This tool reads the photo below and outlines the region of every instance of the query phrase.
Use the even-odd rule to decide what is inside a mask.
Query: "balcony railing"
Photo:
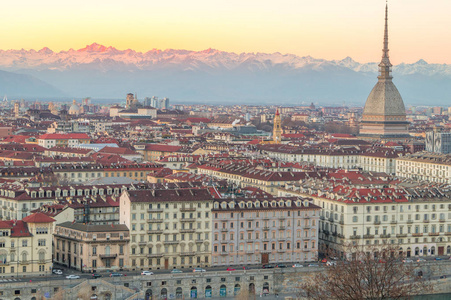
[[[397,234],[396,237],[398,238],[407,237],[407,234]]]
[[[148,218],[147,223],[162,223],[163,221],[163,219],[149,219]]]
[[[439,233],[438,232],[432,233],[432,232],[427,235],[432,236],[439,236]]]
[[[101,254],[99,255],[101,259],[116,258],[117,256],[117,254]]]
[[[182,229],[181,228],[180,233],[191,233],[195,232],[195,229]],[[222,229],[221,231],[223,231]]]
[[[150,234],[161,234],[163,231],[163,229],[155,229],[153,230],[147,230],[147,233]]]
[[[185,219],[181,219],[178,221],[185,222],[193,222],[196,220],[193,218],[183,218]]]
[[[380,238],[390,238],[391,235],[389,234],[382,234],[381,233]]]
[[[368,234],[367,234],[362,237],[365,239],[367,239],[374,238],[374,235]]]
[[[420,237],[424,235],[421,233],[413,233],[412,236],[415,237]]]
[[[163,209],[161,208],[150,208],[146,210],[148,211],[146,212],[150,213],[163,212]]]
[[[381,223],[381,221],[379,220],[375,221],[374,222],[375,225],[380,225]]]
[[[350,239],[359,239],[362,237],[359,235],[352,235],[351,234]]]
[[[412,224],[413,222],[413,220],[409,219],[407,221],[408,224]]]
[[[196,209],[197,208],[183,207],[181,208],[180,209],[181,212],[186,212],[195,211]]]

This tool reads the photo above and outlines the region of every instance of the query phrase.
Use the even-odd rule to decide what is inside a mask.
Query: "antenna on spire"
[[[380,74],[377,78],[384,79],[392,79],[391,74],[390,76],[392,64],[391,64],[389,59],[388,38],[388,1],[386,1],[385,16],[385,21],[384,34],[382,59],[380,65],[379,63],[379,68]]]

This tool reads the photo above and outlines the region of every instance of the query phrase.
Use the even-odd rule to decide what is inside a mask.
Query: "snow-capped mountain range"
[[[126,66],[130,69],[149,70],[174,65],[183,67],[183,71],[201,69],[206,67],[213,68],[222,68],[230,70],[253,61],[251,65],[261,70],[276,66],[282,66],[288,69],[297,69],[308,68],[320,70],[333,66],[344,67],[357,72],[377,72],[377,63],[369,63],[361,64],[348,57],[342,60],[331,60],[317,59],[310,56],[301,57],[293,54],[269,53],[243,53],[239,54],[211,49],[200,51],[178,50],[171,49],[163,50],[155,49],[145,52],[138,52],[130,49],[122,50],[94,43],[78,50],[71,49],[67,51],[55,52],[46,47],[39,50],[0,50],[0,67],[8,70],[32,69],[41,70],[50,69],[63,71],[82,65],[97,65],[104,70],[114,69],[116,67],[122,68]],[[401,64],[394,67],[394,73],[407,74],[422,73],[426,75],[451,75],[451,65],[443,64],[429,64],[422,59],[412,64]]]
[[[155,49],[145,52],[138,52],[130,49],[122,50],[93,43],[81,49],[55,52],[46,47],[40,50],[0,50],[0,70],[34,76],[54,86],[70,97],[82,97],[87,96],[120,98],[130,91],[137,91],[144,96],[160,95],[181,100],[218,101],[228,100],[236,102],[250,100],[269,100],[281,96],[288,102],[297,102],[302,100],[335,101],[356,101],[362,104],[376,81],[377,63],[359,63],[348,57],[342,60],[329,61],[308,56],[302,57],[291,54],[271,53],[233,53],[210,49],[202,51],[174,50],[161,50]],[[423,60],[410,64],[399,64],[393,68],[395,82],[409,104],[410,96],[413,102],[428,100],[423,97],[429,97],[435,100],[448,100],[451,78],[451,65],[443,64],[429,64]],[[435,91],[427,92],[429,85]],[[420,87],[424,92],[418,93]]]

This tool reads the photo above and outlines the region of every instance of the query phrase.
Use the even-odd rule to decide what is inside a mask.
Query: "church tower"
[[[277,144],[281,142],[282,131],[281,124],[281,119],[278,108],[277,107],[274,119],[273,134],[273,139],[274,143],[278,143]]]
[[[382,55],[382,59],[379,65],[379,72],[378,81],[368,97],[365,105],[360,126],[360,136],[369,138],[386,139],[406,138],[410,136],[408,130],[408,123],[406,119],[405,107],[401,95],[392,81],[391,70],[392,65],[389,60],[388,37],[388,5],[386,5],[385,16],[385,22],[384,37]]]

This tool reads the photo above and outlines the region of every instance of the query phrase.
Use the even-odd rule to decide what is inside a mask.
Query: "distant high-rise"
[[[163,109],[169,109],[169,98],[162,98],[164,99],[160,99],[160,108]]]
[[[442,132],[440,127],[435,127],[432,131],[426,132],[426,146],[425,144],[426,151],[431,152],[445,154],[450,154],[451,152],[451,133],[449,132]]]
[[[401,95],[392,81],[391,70],[392,65],[389,60],[388,37],[388,4],[385,11],[385,24],[382,60],[379,65],[379,72],[378,81],[371,92],[367,99],[362,117],[360,129],[360,135],[364,137],[375,138],[402,138],[409,137],[408,126],[406,119],[405,107]]]

